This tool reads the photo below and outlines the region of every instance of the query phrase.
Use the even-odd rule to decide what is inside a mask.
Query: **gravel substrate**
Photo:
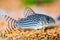
[[[14,28],[16,29],[9,31],[11,32],[1,31],[0,32],[0,40],[60,40],[60,27],[57,27],[53,28],[47,28],[44,33],[42,30],[28,30],[30,29],[22,30],[24,29]]]

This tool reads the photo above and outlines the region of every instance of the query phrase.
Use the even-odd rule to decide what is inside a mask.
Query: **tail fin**
[[[15,24],[16,20],[15,19],[7,15],[7,12],[3,11],[5,10],[0,10],[0,16],[4,17],[3,18],[3,20],[5,20],[8,24],[8,28],[7,26],[6,30],[9,31],[15,28],[14,22]]]

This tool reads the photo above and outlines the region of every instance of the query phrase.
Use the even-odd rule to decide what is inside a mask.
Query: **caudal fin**
[[[8,23],[8,27],[6,29],[8,32],[13,29],[15,28],[14,24],[16,20],[13,18],[7,15],[7,12],[3,10],[0,10],[0,16],[2,16],[3,20],[4,20]]]

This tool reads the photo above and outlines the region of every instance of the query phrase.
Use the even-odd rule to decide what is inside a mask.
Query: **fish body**
[[[19,28],[26,29],[40,29],[45,26],[47,27],[50,26],[55,26],[55,21],[52,17],[42,14],[38,14],[34,12],[31,8],[28,8],[25,16],[28,16],[25,18],[19,19],[19,20],[15,22],[15,25],[19,27]]]
[[[49,27],[54,26],[55,26],[55,21],[52,17],[42,14],[38,14],[34,12],[31,8],[27,7],[25,10],[24,14],[25,13],[24,17],[25,15],[25,18],[20,19],[16,20],[6,14],[7,13],[2,10],[1,9],[0,14],[3,18],[3,19],[7,21],[8,25],[8,26],[7,29],[6,27],[7,31],[14,29],[16,27],[18,27],[22,29],[42,29],[40,28],[51,26]],[[10,26],[10,24],[11,24],[11,25]]]
[[[54,19],[46,15],[40,14],[37,14],[29,16],[26,18],[24,18],[20,20],[16,21],[15,25],[21,28],[26,29],[40,29],[44,26],[53,26],[55,23]]]

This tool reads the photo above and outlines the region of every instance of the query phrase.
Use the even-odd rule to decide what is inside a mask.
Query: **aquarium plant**
[[[24,2],[23,1],[24,5],[32,5],[39,4],[46,3],[50,3],[54,1],[52,0],[23,0]]]

